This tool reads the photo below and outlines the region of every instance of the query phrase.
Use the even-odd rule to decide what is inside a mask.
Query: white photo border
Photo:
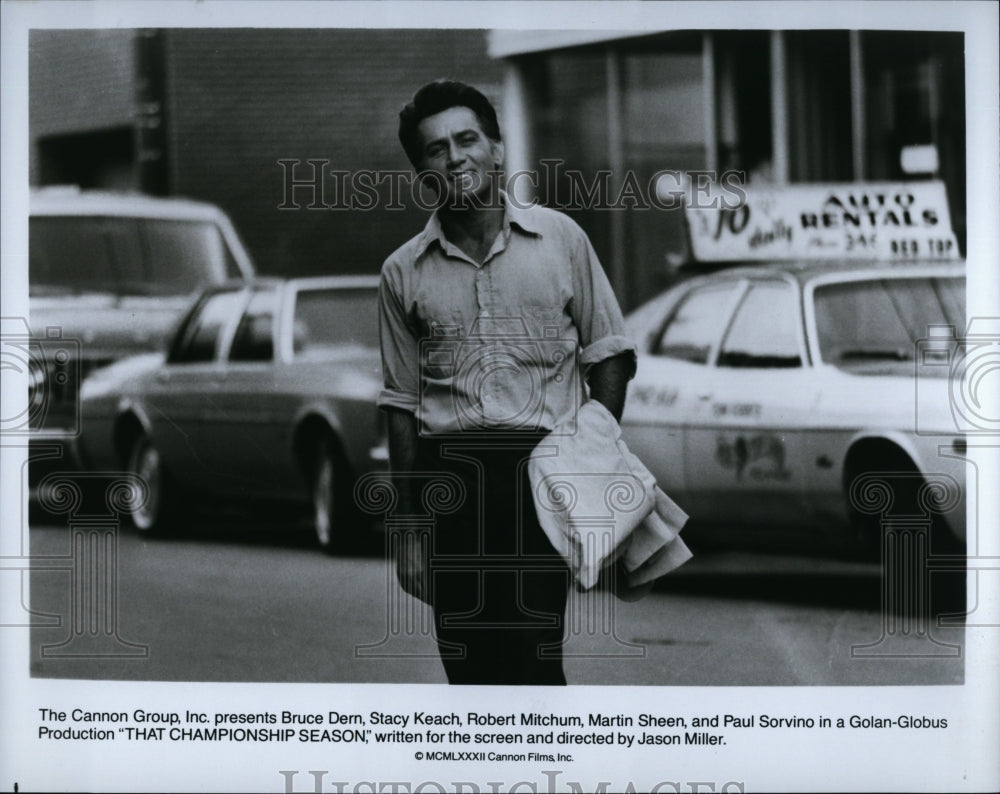
[[[65,791],[286,791],[288,780],[279,770],[298,771],[293,790],[312,792],[317,769],[322,790],[378,790],[378,783],[435,781],[452,792],[456,781],[475,781],[486,792],[490,781],[503,781],[500,791],[533,790],[516,782],[534,782],[536,791],[566,791],[574,780],[586,791],[608,780],[610,790],[648,790],[666,780],[660,791],[785,790],[998,790],[1000,781],[995,752],[1000,740],[1000,605],[996,580],[980,580],[980,614],[993,618],[996,628],[966,629],[966,678],[962,686],[908,687],[578,687],[520,691],[411,685],[146,683],[37,679],[28,675],[29,641],[27,630],[0,629],[0,786],[7,789]],[[449,27],[531,29],[884,29],[959,30],[966,41],[969,316],[1000,317],[1000,149],[997,137],[1000,92],[996,4],[969,2],[746,2],[672,3],[372,2],[21,2],[10,0],[2,5],[2,284],[2,316],[27,316],[28,79],[27,58],[28,31],[33,28],[278,27],[407,28]],[[317,701],[350,711],[436,707],[440,711],[540,710],[575,713],[591,708],[626,713],[660,708],[666,713],[850,713],[907,713],[949,715],[948,731],[837,734],[833,740],[800,733],[756,733],[740,746],[667,753],[592,750],[552,779],[535,763],[423,765],[408,751],[366,746],[291,744],[121,744],[109,751],[84,742],[39,743],[34,732],[39,706],[77,701],[99,703],[108,710],[172,710],[185,703],[207,710],[309,710]],[[1,555],[15,554],[25,496],[10,471],[20,471],[25,449],[3,446]],[[998,492],[980,493],[978,531],[997,542]],[[982,482],[1000,482],[1000,442],[976,451]],[[0,581],[0,599],[21,598],[20,588]],[[4,378],[4,395],[23,385]],[[737,781],[745,788],[722,788]]]

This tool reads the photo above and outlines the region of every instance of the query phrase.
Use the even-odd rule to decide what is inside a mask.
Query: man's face
[[[433,171],[441,176],[440,183],[447,186],[447,205],[454,205],[460,195],[474,195],[480,198],[487,198],[490,193],[490,172],[499,170],[503,160],[503,146],[501,142],[493,141],[484,133],[474,112],[468,107],[456,106],[424,119],[417,125],[423,144],[422,171]]]

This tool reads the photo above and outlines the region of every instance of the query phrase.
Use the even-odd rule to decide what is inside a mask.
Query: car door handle
[[[707,401],[711,399],[712,399],[712,394],[702,394],[698,395],[698,400],[703,401]]]

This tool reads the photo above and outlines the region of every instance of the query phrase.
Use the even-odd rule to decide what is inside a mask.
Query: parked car
[[[954,549],[965,539],[965,438],[956,422],[947,340],[925,342],[931,325],[951,325],[960,337],[965,327],[965,271],[963,263],[890,264],[837,261],[735,267],[685,281],[634,311],[626,321],[640,348],[637,376],[631,385],[622,425],[627,444],[648,465],[662,488],[693,517],[686,538],[754,545],[769,541],[813,549],[881,548],[882,518],[864,504],[866,496],[856,489],[865,475],[883,475],[895,501],[890,510],[922,517],[920,486],[928,479],[945,484],[933,503],[935,549]]]
[[[81,190],[67,185],[34,189],[30,195],[29,246],[30,331],[35,341],[29,376],[32,407],[32,446],[60,447],[79,432],[79,385],[90,371],[129,355],[161,349],[170,331],[200,288],[254,275],[253,263],[224,211],[210,204],[183,199]],[[45,467],[32,464],[32,481],[37,481]],[[65,457],[52,465],[66,466]]]
[[[311,505],[317,540],[328,552],[348,541],[355,479],[362,473],[384,467],[387,458],[383,427],[374,401],[381,384],[377,323],[377,276],[311,278],[233,283],[205,290],[182,320],[165,353],[131,357],[91,374],[82,387],[83,430],[77,452],[89,469],[129,469],[147,482],[148,498],[133,502],[130,512],[133,525],[141,532],[163,531],[193,504],[185,494],[243,502],[265,498]]]

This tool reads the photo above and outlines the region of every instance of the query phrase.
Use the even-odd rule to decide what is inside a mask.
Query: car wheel
[[[907,456],[900,453],[883,461],[878,465],[865,467],[845,480],[848,497],[848,507],[853,529],[855,549],[870,559],[879,560],[888,526],[883,523],[883,511],[898,517],[912,517],[919,523],[922,517],[928,521],[928,551],[932,542],[934,552],[955,553],[959,544],[935,505],[935,500],[947,503],[953,498],[945,492],[935,496],[936,491],[927,481],[916,466]]]
[[[341,481],[341,468],[336,457],[332,442],[327,438],[317,444],[312,472],[311,489],[314,528],[318,544],[324,552],[331,553],[346,546],[347,514]]]
[[[933,513],[928,517],[928,504],[933,504],[933,491],[929,491],[926,480],[909,458],[900,456],[877,470],[863,472],[851,482],[850,507],[856,547],[865,558],[883,564],[883,605],[896,613],[929,607],[935,613],[964,597],[964,576],[937,575],[931,579],[927,561],[933,552],[953,551],[957,543],[942,517]],[[889,510],[903,522],[894,528],[884,520],[883,510]],[[954,590],[956,580],[961,587],[959,591]]]
[[[901,467],[894,471],[862,471],[854,481],[850,508],[855,548],[860,557],[877,562],[881,560],[885,535],[887,528],[879,511],[863,509],[869,499],[872,506],[883,501],[900,514],[915,514],[920,480],[915,469],[907,471]]]
[[[129,470],[146,484],[146,499],[136,498],[131,501],[129,507],[129,516],[134,527],[141,532],[151,534],[159,532],[168,526],[171,513],[171,489],[168,474],[165,472],[160,454],[147,435],[141,434],[132,446],[129,458]]]

